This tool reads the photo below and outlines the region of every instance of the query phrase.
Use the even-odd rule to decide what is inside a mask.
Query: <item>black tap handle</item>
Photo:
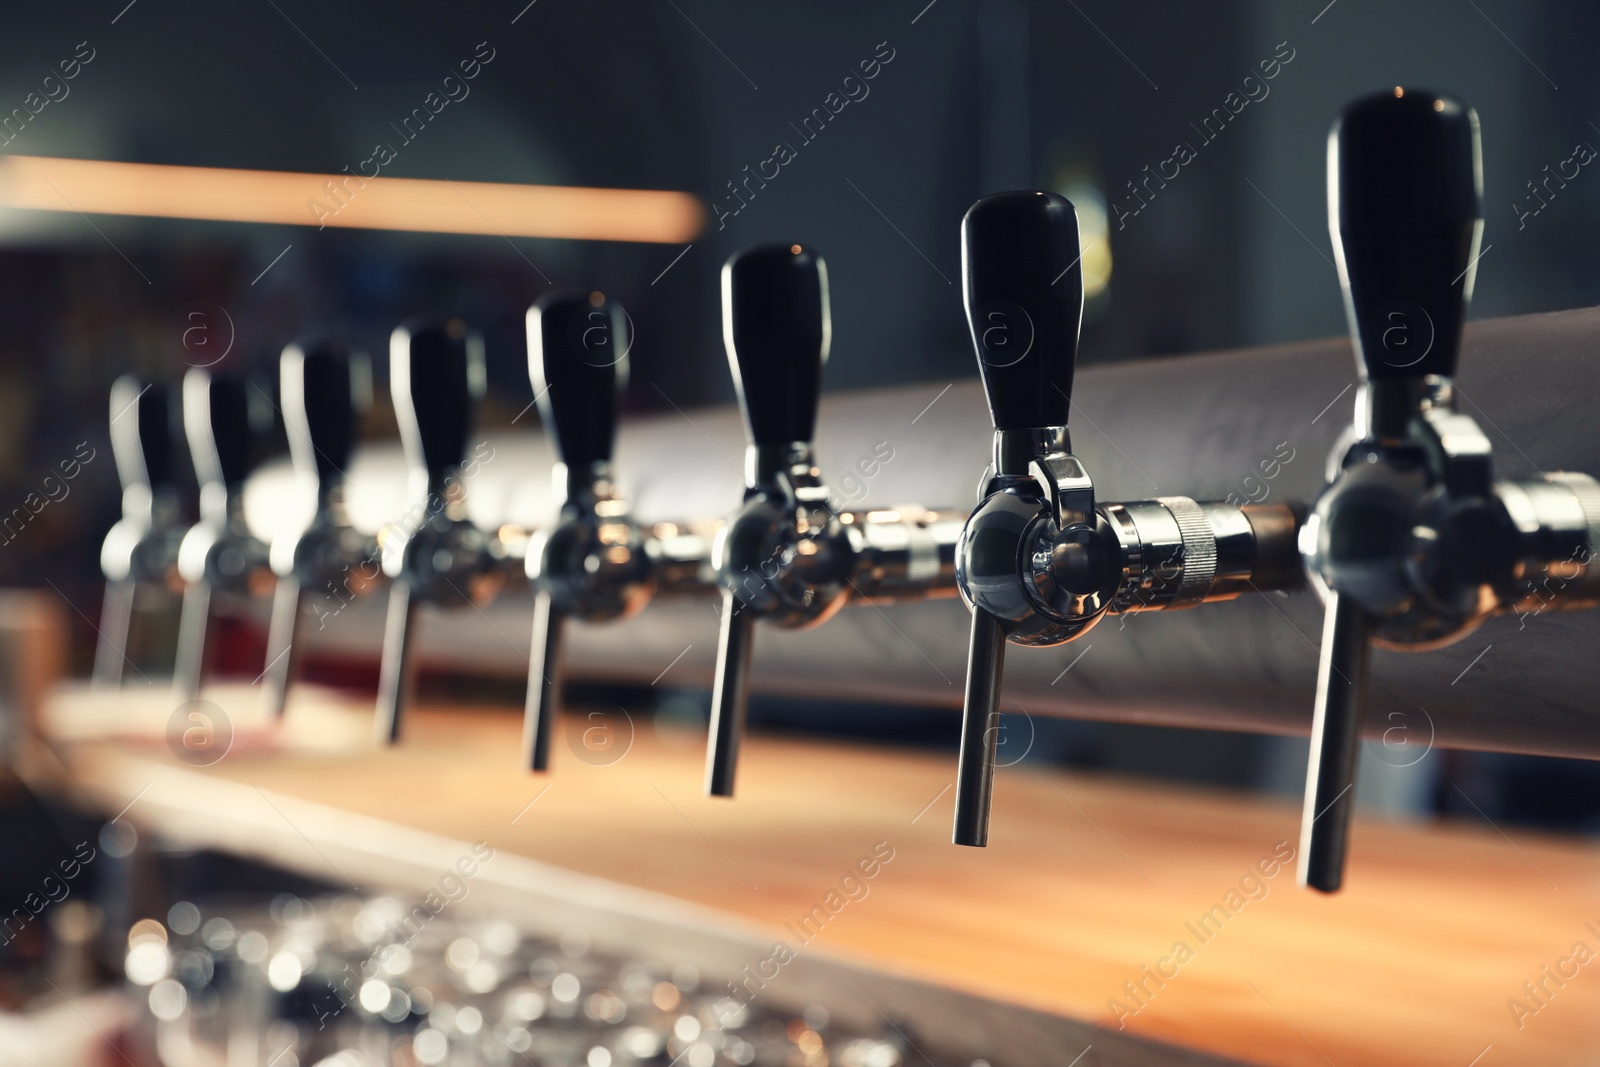
[[[293,465],[304,474],[314,474],[319,486],[330,486],[342,480],[354,448],[359,422],[371,403],[371,373],[368,358],[341,341],[310,340],[293,343],[284,348],[280,362],[280,390],[283,415]]]
[[[172,418],[172,399],[166,386],[158,383],[147,383],[132,375],[123,375],[114,382],[110,392],[109,424],[112,447],[120,482],[124,489],[140,484],[150,488],[172,484],[174,441]]]
[[[780,446],[813,439],[819,398],[822,369],[828,354],[831,332],[826,265],[820,255],[798,244],[756,246],[736,253],[723,265],[722,278],[724,341],[751,442],[759,446]]]
[[[182,387],[184,426],[197,478],[202,485],[220,484],[230,492],[236,491],[249,475],[254,454],[255,434],[252,418],[260,409],[250,401],[250,384],[245,377],[229,374],[214,374],[203,368],[192,368],[184,376]]]
[[[1329,135],[1330,228],[1358,356],[1367,379],[1406,378],[1454,374],[1461,329],[1473,284],[1482,221],[1480,148],[1476,114],[1458,100],[1431,92],[1398,88],[1354,102],[1335,121]]]
[[[1083,307],[1083,295],[1078,223],[1073,204],[1053,192],[1022,191],[991,195],[976,202],[965,215],[962,228],[964,303],[994,426],[1001,430],[1067,425]]]
[[[392,397],[407,458],[414,467],[427,471],[429,493],[443,493],[448,473],[463,461],[471,426],[485,391],[484,345],[481,336],[458,317],[439,323],[406,323],[397,328],[391,336],[390,368]]]
[[[530,377],[543,423],[561,462],[574,472],[587,472],[611,459],[618,418],[618,397],[627,380],[628,324],[622,307],[599,292],[585,293],[571,291],[548,293],[534,303],[527,314]]]

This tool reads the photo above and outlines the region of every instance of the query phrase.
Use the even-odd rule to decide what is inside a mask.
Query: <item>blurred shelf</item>
[[[520,770],[520,715],[431,707],[411,714],[402,746],[383,751],[369,742],[370,706],[306,689],[298,692],[282,731],[267,731],[252,691],[236,686],[206,693],[232,724],[231,748],[212,767],[190,767],[176,758],[166,733],[189,725],[163,689],[106,696],[58,689],[40,723],[59,762],[59,784],[107,812],[179,841],[241,853],[343,883],[424,894],[475,839],[497,850],[471,885],[482,906],[541,930],[583,924],[597,941],[737,975],[769,958],[778,938],[798,953],[760,993],[776,1003],[856,1004],[863,1025],[891,1018],[914,1034],[997,1064],[1067,1062],[1092,1043],[1081,1065],[1138,1063],[1417,1064],[1589,1063],[1600,1029],[1600,982],[1571,978],[1518,1026],[1508,998],[1538,1007],[1522,988],[1583,943],[1600,946],[1585,922],[1600,921],[1600,854],[1587,842],[1452,823],[1418,826],[1359,822],[1345,892],[1329,899],[1296,889],[1292,862],[1264,877],[1259,866],[1298,844],[1298,810],[1281,803],[1019,766],[998,776],[990,847],[962,850],[948,844],[954,755],[751,736],[746,743],[736,800],[701,797],[703,736],[663,732],[614,708],[564,721],[547,778]],[[894,853],[872,878],[839,884],[873,848]],[[1119,1033],[1111,998],[1137,1008],[1125,982],[1151,990]],[[806,945],[796,929],[814,907],[826,918]],[[1166,961],[1182,941],[1193,957]]]

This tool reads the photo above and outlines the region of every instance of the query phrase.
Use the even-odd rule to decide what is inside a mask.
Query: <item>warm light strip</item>
[[[0,157],[0,205],[26,209],[99,214],[446,233],[683,244],[695,238],[704,223],[704,210],[698,199],[684,192],[489,183],[227,169],[22,156]]]

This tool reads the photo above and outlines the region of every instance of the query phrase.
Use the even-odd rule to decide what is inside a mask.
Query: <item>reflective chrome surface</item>
[[[747,451],[746,471],[765,480],[756,482],[743,505],[725,525],[712,546],[712,564],[723,588],[737,596],[755,614],[780,627],[804,627],[821,623],[841,608],[850,594],[849,583],[855,568],[854,546],[839,516],[827,505],[828,494],[807,444],[797,443],[780,451],[753,445]]]
[[[562,613],[588,621],[606,621],[636,612],[649,598],[654,583],[646,531],[633,521],[615,490],[609,464],[601,464],[591,471],[575,472],[558,462],[553,474],[565,500],[556,524],[534,532],[527,544],[526,574],[535,589],[550,596]]]

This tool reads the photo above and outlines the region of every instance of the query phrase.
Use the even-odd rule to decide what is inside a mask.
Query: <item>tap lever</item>
[[[627,319],[622,306],[601,293],[557,292],[543,295],[529,310],[527,318],[530,375],[542,421],[560,460],[572,479],[591,481],[612,459],[620,395],[627,382],[629,340]],[[558,481],[557,490],[565,493],[567,486]]]
[[[336,490],[341,489],[354,447],[359,423],[372,403],[371,365],[365,354],[340,341],[319,339],[292,343],[284,349],[280,361],[280,395],[292,462],[298,477],[317,486],[317,504],[326,504]]]
[[[1454,375],[1462,325],[1473,287],[1481,230],[1481,168],[1476,114],[1459,101],[1442,94],[1399,88],[1355,101],[1337,118],[1330,134],[1328,150],[1330,229],[1354,339],[1365,377],[1375,381]]]
[[[444,498],[449,474],[463,462],[468,436],[486,385],[482,337],[457,317],[442,323],[410,322],[396,329],[391,338],[390,365],[391,392],[407,460],[419,476],[425,476],[428,494]]]
[[[182,390],[185,431],[203,497],[209,486],[231,497],[239,493],[255,459],[259,458],[255,441],[268,429],[266,416],[260,405],[251,403],[252,385],[245,377],[234,375],[215,375],[204,369],[192,368],[184,376]],[[227,521],[225,511],[218,521]],[[202,498],[203,509],[208,502]]]
[[[967,318],[995,429],[1001,431],[1068,426],[1083,299],[1078,226],[1073,204],[1051,192],[1028,191],[997,194],[981,199],[968,210],[962,225],[963,293]]]
[[[151,498],[158,489],[171,487],[173,478],[174,436],[171,418],[173,401],[165,385],[153,382],[146,383],[132,375],[123,375],[113,383],[110,394],[110,437],[119,479],[123,487],[125,515],[130,506],[129,493],[133,494],[132,506],[148,510]]]
[[[725,264],[721,275],[724,342],[750,440],[756,448],[779,448],[813,440],[823,369],[832,340],[826,265],[819,254],[798,244],[751,247],[733,255]]]

